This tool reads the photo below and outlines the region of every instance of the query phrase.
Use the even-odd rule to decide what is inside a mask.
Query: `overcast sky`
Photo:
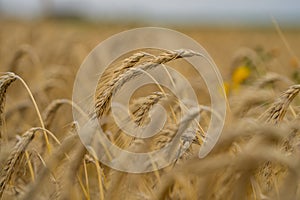
[[[0,0],[0,12],[10,15],[29,18],[41,16],[47,11],[63,14],[76,15],[92,19],[109,20],[138,20],[142,21],[181,24],[189,23],[226,24],[234,23],[255,24],[271,24],[271,14],[282,24],[300,25],[300,0],[210,0],[122,0]]]

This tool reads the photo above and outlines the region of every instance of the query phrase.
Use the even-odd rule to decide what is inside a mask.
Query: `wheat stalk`
[[[31,91],[25,81],[19,76],[11,72],[7,72],[2,76],[0,78],[0,115],[2,115],[4,109],[5,97],[7,89],[10,85],[13,82],[18,79],[22,84],[25,88],[29,95],[33,104],[37,114],[40,122],[43,129],[45,129],[45,127],[39,110],[35,100],[33,96]],[[49,152],[51,151],[51,149],[46,132],[44,132],[44,135],[47,147]],[[2,127],[3,119],[2,120],[0,116],[0,128]],[[1,137],[1,133],[0,135]]]
[[[43,113],[44,124],[46,129],[48,129],[51,125],[53,121],[55,115],[57,111],[61,106],[65,104],[70,105],[77,110],[80,114],[86,118],[88,118],[87,114],[75,103],[72,101],[68,99],[55,99],[57,100],[53,100],[45,109]]]
[[[39,120],[42,128],[45,129],[44,123],[38,107],[36,102],[31,91],[29,87],[26,83],[20,76],[16,75],[14,75],[22,84],[25,88],[28,93],[31,100],[33,104],[37,114]],[[51,148],[48,137],[45,131],[44,130],[44,135],[45,141],[47,148],[47,149],[49,153],[51,152]]]
[[[62,178],[63,184],[62,182],[63,188],[60,198],[59,199],[63,200],[68,199],[68,197],[72,191],[72,188],[74,188],[74,184],[76,183],[76,177],[78,178],[77,174],[80,167],[84,158],[84,156],[86,153],[86,148],[80,143],[79,142],[76,146],[75,151],[73,156],[68,163],[67,169],[66,173],[62,174],[64,175]]]

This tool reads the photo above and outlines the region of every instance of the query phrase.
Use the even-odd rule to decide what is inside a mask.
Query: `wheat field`
[[[272,200],[276,199],[291,200],[300,199],[300,110],[300,99],[298,95],[300,91],[300,30],[295,29],[263,28],[238,28],[234,29],[214,28],[173,28],[186,34],[201,44],[215,61],[223,77],[226,94],[227,107],[225,124],[220,138],[210,154],[202,159],[198,159],[198,151],[207,135],[205,135],[212,113],[208,110],[204,110],[199,113],[201,120],[197,122],[196,139],[180,138],[179,145],[191,144],[173,165],[147,173],[137,174],[122,172],[111,168],[98,161],[95,155],[84,147],[78,135],[79,125],[73,118],[72,109],[83,111],[72,100],[73,85],[77,71],[87,55],[96,45],[113,34],[136,27],[136,25],[87,24],[83,22],[46,20],[33,22],[1,21],[0,38],[0,167],[0,199],[159,199],[227,199]],[[181,122],[188,123],[196,119],[193,114],[187,119],[180,119],[180,110],[178,102],[171,92],[154,84],[147,86],[135,93],[134,98],[130,103],[132,121],[138,126],[149,123],[149,115],[152,108],[159,103],[163,104],[170,114],[162,131],[157,135],[144,141],[125,134],[111,119],[110,103],[115,91],[120,89],[127,81],[139,75],[131,73],[138,63],[148,62],[150,67],[156,64],[169,64],[183,73],[191,82],[197,93],[199,104],[204,107],[210,107],[209,94],[202,80],[193,76],[194,72],[182,58],[190,56],[197,56],[197,52],[187,50],[169,49],[169,51],[153,52],[134,52],[119,58],[99,81],[92,113],[81,113],[87,116],[92,115],[96,119],[106,116],[109,120],[102,126],[108,138],[122,149],[145,152],[162,148],[172,140]]]

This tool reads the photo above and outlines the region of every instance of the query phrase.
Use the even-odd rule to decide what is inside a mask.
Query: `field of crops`
[[[166,51],[133,52],[117,59],[99,80],[95,97],[95,105],[91,105],[91,113],[85,113],[76,103],[72,102],[73,86],[77,71],[86,57],[96,45],[112,35],[138,26],[126,25],[91,24],[75,21],[62,21],[49,20],[32,22],[0,21],[0,199],[153,199],[224,199],[291,200],[300,199],[300,99],[298,95],[300,91],[300,29],[281,29],[275,25],[271,28],[238,28],[234,29],[216,28],[174,28],[199,42],[207,51],[216,63],[223,77],[227,108],[225,124],[220,138],[210,154],[202,159],[198,159],[198,150],[209,135],[205,135],[214,111],[207,109],[201,110],[195,137],[191,140],[184,137],[185,129],[177,144],[183,149],[188,142],[188,149],[173,163],[167,167],[151,172],[139,174],[122,172],[111,168],[98,161],[97,156],[86,149],[77,134],[81,128],[73,118],[72,109],[76,110],[84,116],[91,116],[98,120],[106,119],[101,124],[108,139],[117,146],[128,151],[139,152],[155,151],[167,145],[174,138],[180,123],[195,123],[195,113],[180,119],[182,110],[175,95],[167,89],[154,84],[145,86],[137,91],[130,102],[131,120],[138,126],[148,125],[152,108],[159,103],[168,111],[166,123],[159,134],[145,140],[126,135],[113,121],[110,105],[114,92],[123,86],[126,81],[135,78],[132,72],[142,64],[167,64],[179,71],[188,79],[195,90],[200,105],[204,108],[210,107],[209,95],[203,80],[194,77],[194,72],[182,58],[197,56],[197,52],[186,50],[170,49]]]

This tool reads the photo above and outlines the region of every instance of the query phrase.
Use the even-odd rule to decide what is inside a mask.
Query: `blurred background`
[[[255,0],[251,1],[247,0],[187,0],[189,1],[175,0],[172,1],[166,0],[143,1],[139,0],[84,0],[28,0],[24,1],[18,0],[0,0],[0,10],[2,17],[12,17],[22,19],[33,19],[49,17],[56,18],[79,18],[88,20],[121,23],[131,23],[136,22],[140,23],[163,24],[168,24],[184,26],[206,25],[213,26],[272,26],[271,16],[275,17],[281,25],[288,27],[300,26],[300,2],[297,0],[265,0],[261,1]]]

